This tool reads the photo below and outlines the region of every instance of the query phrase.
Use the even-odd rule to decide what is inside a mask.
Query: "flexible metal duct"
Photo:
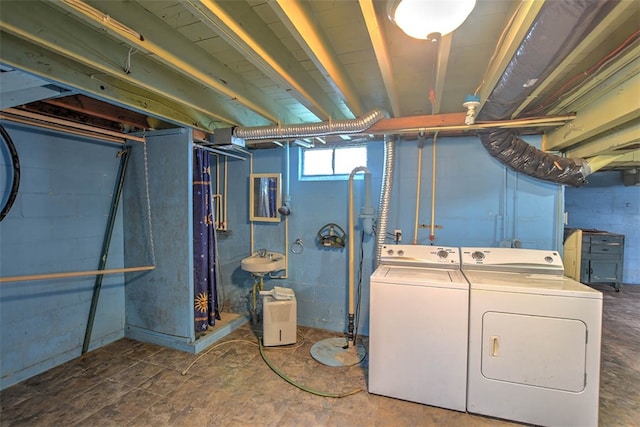
[[[384,118],[386,114],[383,110],[376,109],[356,119],[348,120],[327,121],[316,123],[306,123],[283,126],[279,125],[248,127],[238,127],[234,128],[233,135],[244,140],[259,139],[272,139],[295,138],[322,136],[336,134],[360,133],[364,131],[380,120]]]
[[[381,193],[379,205],[379,214],[377,230],[376,243],[375,262],[374,269],[378,267],[381,259],[382,247],[384,245],[387,229],[388,215],[393,179],[395,151],[395,142],[392,136],[384,135],[384,160]]]
[[[556,0],[545,2],[530,30],[478,115],[478,120],[490,121],[507,119],[514,113],[521,101],[531,94],[536,86],[536,82],[544,80],[555,67],[567,56],[602,17],[615,5],[616,1],[598,0]],[[483,144],[490,154],[512,169],[534,177],[558,183],[579,186],[586,184],[586,176],[591,172],[587,161],[583,159],[568,159],[538,150],[516,136],[513,131],[494,131],[481,136]]]

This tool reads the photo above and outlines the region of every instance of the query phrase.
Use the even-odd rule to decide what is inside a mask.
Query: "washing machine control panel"
[[[423,266],[437,266],[441,267],[445,265],[449,267],[459,268],[460,262],[459,248],[437,246],[419,245],[383,245],[381,253],[381,264],[394,265]]]

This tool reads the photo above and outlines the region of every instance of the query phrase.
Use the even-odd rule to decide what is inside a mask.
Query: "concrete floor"
[[[313,389],[334,393],[361,391],[343,398],[322,397],[298,389],[277,376],[262,360],[256,344],[256,333],[246,324],[199,356],[126,339],[113,343],[0,392],[0,426],[297,426],[501,426],[518,425],[511,422],[431,407],[366,393],[366,366],[328,367],[318,363],[308,355],[312,344],[339,334],[299,326],[298,344],[291,346],[265,349],[266,355],[276,367],[293,379]],[[640,286],[624,286],[619,294],[609,286],[596,287],[604,293],[600,405],[600,426],[640,426]]]

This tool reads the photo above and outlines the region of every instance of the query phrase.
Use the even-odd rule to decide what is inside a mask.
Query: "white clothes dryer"
[[[468,309],[468,283],[460,271],[459,248],[413,245],[387,245],[382,248],[381,262],[371,277],[369,341],[369,368],[368,389],[371,393],[465,412],[466,401]]]
[[[598,426],[600,352],[601,347],[602,293],[564,276],[561,257],[557,251],[502,248],[461,248],[462,270],[470,284],[469,350],[467,408],[469,412],[544,426]]]

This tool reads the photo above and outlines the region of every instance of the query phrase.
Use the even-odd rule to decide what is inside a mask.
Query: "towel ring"
[[[294,254],[298,254],[302,253],[304,249],[303,242],[300,238],[297,238],[292,244],[291,242],[291,247],[290,251]]]

